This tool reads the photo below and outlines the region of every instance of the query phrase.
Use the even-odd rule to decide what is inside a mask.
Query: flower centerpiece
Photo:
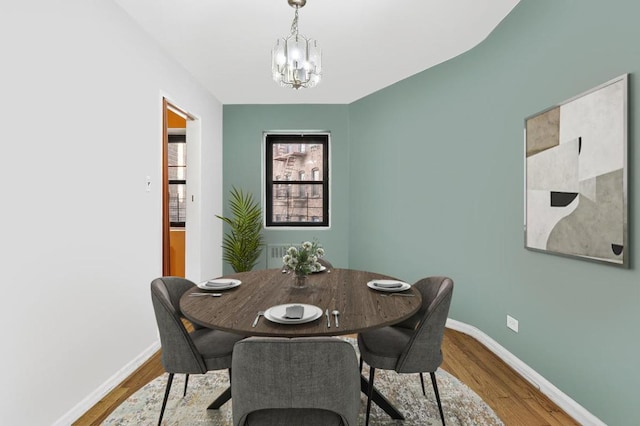
[[[284,269],[288,271],[294,271],[296,278],[296,287],[302,287],[306,286],[306,277],[310,274],[321,270],[322,266],[318,261],[324,254],[324,249],[316,242],[304,241],[300,247],[292,246],[288,248],[286,253],[283,257]]]

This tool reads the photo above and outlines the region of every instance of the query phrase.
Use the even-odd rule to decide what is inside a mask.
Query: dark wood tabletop
[[[290,337],[340,335],[350,334],[398,323],[416,313],[421,305],[421,293],[412,287],[401,294],[412,294],[413,297],[393,296],[389,293],[373,290],[366,286],[368,281],[376,279],[395,279],[388,276],[376,273],[346,269],[333,269],[309,275],[307,288],[299,289],[294,288],[295,277],[291,274],[284,274],[278,269],[261,270],[228,275],[224,277],[241,280],[242,284],[234,288],[221,291],[205,291],[197,288],[184,294],[179,302],[183,315],[191,321],[203,326],[232,332],[248,336],[275,336]],[[297,303],[314,305],[322,309],[323,314],[320,318],[305,324],[278,324],[261,317],[256,327],[251,327],[258,312],[274,306],[288,303]],[[326,309],[339,311],[340,327],[336,327],[333,315],[331,315],[331,328],[327,327],[327,321],[324,313]],[[222,297],[190,297],[190,293],[221,292]]]

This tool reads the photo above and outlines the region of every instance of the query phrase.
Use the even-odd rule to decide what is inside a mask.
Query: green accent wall
[[[485,41],[465,54],[350,104],[351,149],[350,268],[376,268],[411,281],[433,274],[451,275],[456,284],[450,316],[483,331],[604,422],[613,425],[636,425],[640,420],[636,410],[640,377],[638,357],[640,350],[640,275],[636,269],[638,240],[634,225],[640,221],[634,190],[638,153],[636,149],[638,113],[634,106],[640,94],[634,80],[640,68],[640,24],[640,3],[628,1],[579,1],[523,0]],[[523,118],[570,98],[624,73],[630,73],[629,204],[631,270],[524,250],[523,234],[524,200]],[[505,327],[507,313],[520,321],[518,335]]]
[[[640,3],[632,1],[570,0],[523,0],[484,42],[468,52],[348,105],[224,106],[224,186],[239,185],[260,194],[261,131],[269,129],[319,129],[332,131],[332,229],[315,233],[327,248],[328,258],[339,266],[379,271],[413,282],[424,276],[442,274],[451,276],[456,283],[450,317],[480,329],[605,423],[612,425],[637,425],[640,419],[636,411],[640,378],[640,280],[636,226],[640,219],[635,188],[640,154],[635,147],[640,112],[634,107],[640,96],[636,81],[640,66]],[[570,98],[625,73],[629,73],[629,269],[524,250],[523,230],[524,118]],[[304,232],[268,231],[268,242],[295,242],[307,236]],[[519,319],[519,334],[506,328],[506,314]]]
[[[336,267],[348,267],[349,185],[349,140],[348,105],[225,105],[223,111],[223,125],[224,203],[226,207],[230,188],[234,186],[253,193],[256,199],[261,199],[264,170],[262,166],[264,146],[263,131],[330,131],[330,228],[299,230],[268,229],[264,233],[266,244],[299,244],[306,240],[317,239],[325,249],[327,259]],[[257,269],[266,267],[266,254],[264,251]],[[228,273],[233,270],[225,263],[223,272]],[[230,215],[230,211],[225,211],[224,215]]]

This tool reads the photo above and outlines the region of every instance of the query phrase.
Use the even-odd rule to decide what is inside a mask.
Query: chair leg
[[[185,380],[183,396],[184,398],[186,395],[188,382],[189,376],[189,374],[186,374],[185,376]]]
[[[445,423],[443,411],[439,394],[437,384],[435,372],[431,372],[430,374],[433,387],[437,402],[443,426],[445,426]]]
[[[420,374],[421,387],[422,387],[423,394],[426,398],[426,396],[424,381],[423,374],[422,372],[418,373]]]
[[[367,401],[367,406],[366,417],[365,426],[368,426],[369,422],[370,413],[372,396],[373,392],[374,384],[374,376],[375,368],[371,366],[369,366],[370,371],[369,380],[368,396]]]
[[[363,360],[361,356],[360,355],[359,363],[359,367],[360,373],[362,373],[363,367]]]
[[[160,415],[158,423],[158,426],[161,426],[161,424],[164,412],[167,402],[174,375],[174,373],[169,373],[167,384],[163,401]]]

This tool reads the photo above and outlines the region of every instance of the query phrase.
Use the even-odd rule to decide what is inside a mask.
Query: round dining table
[[[306,288],[296,288],[294,274],[278,269],[266,269],[227,275],[214,281],[219,282],[234,282],[236,286],[226,289],[202,289],[203,283],[183,295],[180,300],[180,309],[186,318],[199,325],[247,336],[296,337],[349,335],[402,322],[420,309],[422,301],[421,293],[411,286],[402,291],[388,291],[372,289],[369,283],[378,280],[400,281],[386,275],[372,272],[347,269],[331,268],[308,276]],[[318,308],[322,314],[312,321],[297,324],[276,322],[265,318],[264,314],[273,306],[290,305],[311,305]],[[393,419],[404,419],[403,415],[380,393],[374,388],[371,399]],[[208,409],[217,409],[232,397],[230,387],[210,405]],[[361,391],[368,393],[368,381],[361,375]]]
[[[248,336],[268,336],[289,337],[343,335],[353,334],[398,323],[416,313],[421,305],[421,293],[412,287],[402,292],[379,291],[371,288],[366,284],[374,280],[395,280],[391,277],[377,273],[347,269],[331,269],[307,276],[307,288],[296,288],[293,273],[284,273],[278,269],[267,269],[227,275],[224,279],[239,280],[241,284],[226,290],[204,290],[197,288],[184,294],[180,301],[180,308],[185,317],[196,324]],[[322,310],[322,315],[313,321],[297,324],[272,322],[262,315],[271,307],[286,304],[312,305]],[[221,296],[194,296],[194,293],[213,293]],[[333,311],[337,311],[338,326]],[[257,317],[259,322],[253,326]]]

